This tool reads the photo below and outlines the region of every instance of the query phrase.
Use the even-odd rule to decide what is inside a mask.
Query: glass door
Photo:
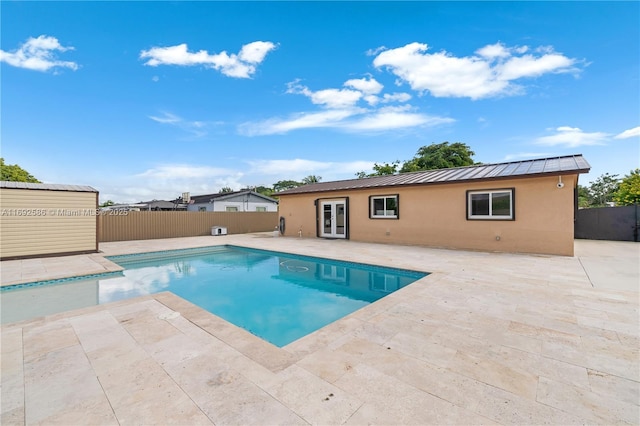
[[[346,204],[345,200],[333,200],[331,201],[321,201],[321,236],[331,238],[346,238]]]

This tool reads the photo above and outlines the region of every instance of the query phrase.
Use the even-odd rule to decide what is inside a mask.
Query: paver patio
[[[114,270],[118,267],[101,256],[106,255],[228,244],[428,271],[428,276],[285,347],[277,348],[168,292],[2,326],[1,425],[44,424],[262,424],[640,424],[640,328],[639,319],[640,244],[634,243],[577,240],[575,257],[485,253],[316,239],[276,238],[267,233],[100,244],[103,254],[2,262],[2,285]]]

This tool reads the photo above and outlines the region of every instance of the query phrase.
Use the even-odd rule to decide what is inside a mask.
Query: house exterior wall
[[[98,192],[85,192],[25,189],[0,188],[0,258],[4,259],[47,255],[98,252],[97,220]]]
[[[430,185],[377,188],[333,192],[281,195],[280,200],[280,216],[285,218],[285,236],[316,237],[316,211],[315,200],[348,198],[348,235],[351,240],[367,242],[423,245],[435,247],[489,251],[551,254],[572,256],[574,237],[574,189],[577,184],[577,175],[562,175],[564,188],[557,188],[558,175],[553,176]],[[467,220],[467,190],[487,190],[513,188],[515,220]],[[399,219],[369,219],[369,196],[399,194]]]
[[[245,194],[240,196],[221,200],[214,199],[212,202],[188,204],[187,211],[201,211],[200,208],[204,207],[206,211],[225,212],[227,207],[236,207],[238,212],[254,212],[258,211],[258,207],[265,207],[267,212],[274,212],[278,211],[278,207],[276,203],[270,202],[259,197],[251,196],[248,200]]]

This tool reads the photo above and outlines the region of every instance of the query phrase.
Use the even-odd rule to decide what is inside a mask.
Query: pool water
[[[352,263],[230,246],[194,249],[109,257],[109,259],[125,268],[122,275],[89,281],[90,290],[99,304],[165,291],[169,291],[277,346],[284,346],[427,275],[426,273]],[[82,280],[54,286],[41,286],[2,293],[3,297],[29,290],[52,292],[53,288],[64,285],[81,286]]]

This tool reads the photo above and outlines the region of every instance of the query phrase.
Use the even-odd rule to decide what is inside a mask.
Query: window
[[[370,218],[376,218],[397,219],[399,214],[399,195],[376,196],[370,196]]]
[[[198,211],[202,212],[203,211],[207,211],[207,210],[206,206],[200,206],[202,207],[198,207]]]
[[[267,210],[267,208],[263,206],[256,206],[256,212],[266,212]]]
[[[467,191],[467,219],[509,220],[515,220],[514,207],[514,188],[508,189],[487,190],[479,191]]]
[[[226,206],[225,209],[226,212],[236,212],[238,211],[238,207],[234,206]]]

